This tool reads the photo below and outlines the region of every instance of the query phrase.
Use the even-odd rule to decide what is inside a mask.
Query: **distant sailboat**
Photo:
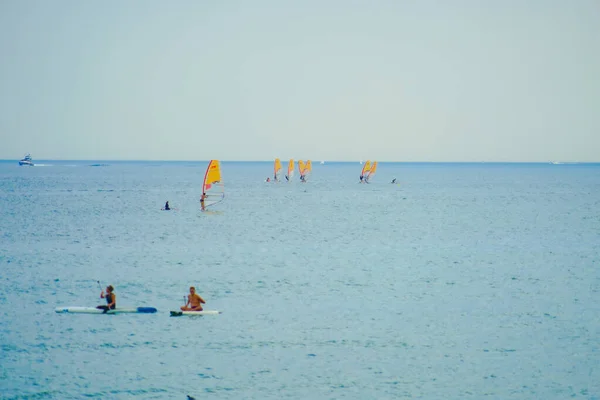
[[[279,158],[276,158],[274,162],[274,180],[275,182],[279,182],[281,178],[281,172],[282,168],[281,163]]]
[[[367,160],[363,166],[360,177],[360,183],[364,183],[365,182],[365,178],[369,172],[371,168],[371,164],[370,160]]]
[[[377,161],[374,161],[371,165],[370,169],[369,170],[364,177],[364,181],[365,183],[369,183],[371,178],[373,178],[376,172],[377,168]]]
[[[218,160],[211,160],[206,171],[203,182],[203,188],[200,202],[202,211],[206,208],[216,204],[224,200],[224,186],[221,175],[220,164]]]
[[[286,179],[289,183],[292,179],[294,174],[294,160],[292,159],[290,159],[288,163],[288,167],[287,172]]]
[[[309,160],[305,162],[299,159],[298,164],[298,168],[300,176],[300,180],[305,183],[307,179],[312,167],[311,165],[311,161]]]

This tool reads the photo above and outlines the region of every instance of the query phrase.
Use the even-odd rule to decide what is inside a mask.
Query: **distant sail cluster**
[[[359,179],[359,183],[369,183],[372,178],[374,177],[377,170],[377,161],[373,161],[367,160],[363,165]],[[297,163],[301,182],[306,183],[312,172],[312,165],[311,160],[304,161],[299,159]],[[265,181],[268,182],[281,182],[282,170],[283,170],[281,160],[277,157],[274,161],[274,169],[273,178],[267,177]],[[287,172],[284,177],[287,182],[291,181],[294,175],[294,160],[290,158],[287,168]]]
[[[300,178],[300,182],[307,182],[307,180],[310,176],[312,171],[312,165],[311,160],[304,161],[299,159],[297,163],[298,167],[298,171]],[[273,182],[278,182],[282,181],[281,177],[282,173],[282,165],[280,159],[276,158],[274,162],[274,169]],[[295,165],[294,159],[291,159],[288,161],[287,172],[284,177],[287,182],[291,181],[294,175]],[[272,180],[268,177],[265,181],[269,182]]]
[[[201,211],[205,211],[208,208],[223,201],[225,197],[225,189],[221,171],[220,161],[216,160],[210,160],[206,170],[202,184],[202,190],[200,198],[200,203]],[[276,158],[273,165],[273,179],[267,177],[265,182],[282,182],[282,174],[286,182],[291,182],[294,176],[295,163],[298,167],[299,178],[302,183],[306,183],[312,174],[312,164],[311,160],[298,160],[296,164],[294,159],[290,159],[287,164],[287,170],[284,176],[281,160]],[[377,161],[373,161],[367,160],[362,167],[359,179],[359,183],[370,183],[377,171]],[[162,210],[178,210],[169,206],[168,200]],[[392,178],[391,184],[396,184],[396,178]]]

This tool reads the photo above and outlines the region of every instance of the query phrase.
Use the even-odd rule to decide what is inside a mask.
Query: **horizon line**
[[[463,163],[472,163],[476,164],[485,163],[520,163],[543,164],[549,163],[552,164],[575,163],[595,164],[600,162],[600,160],[594,161],[562,160],[528,161],[524,160],[516,161],[502,161],[498,160],[488,161],[484,160],[478,161],[455,161],[457,160],[427,161],[420,160],[406,161],[376,160],[364,159],[366,160],[321,160],[307,159],[317,164],[324,163],[362,163],[368,161],[376,161],[379,163]],[[200,160],[185,160],[163,159],[81,159],[41,158],[36,161],[57,161],[61,162],[74,161],[92,161],[115,162],[208,162],[212,159]],[[263,160],[238,160],[216,159],[221,162],[273,162],[276,158]],[[0,162],[17,162],[21,159],[0,159]],[[302,159],[293,159],[296,161]],[[286,161],[289,159],[282,159]]]

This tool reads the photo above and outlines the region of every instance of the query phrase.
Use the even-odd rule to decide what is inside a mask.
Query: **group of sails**
[[[377,161],[373,161],[367,160],[363,165],[359,179],[359,183],[370,183],[370,180],[375,176],[377,169]],[[304,161],[299,159],[297,163],[301,182],[306,182],[312,171],[312,165],[311,160]],[[280,159],[276,158],[274,162],[274,169],[273,182],[281,182],[282,166]],[[286,181],[291,181],[294,173],[294,160],[290,159],[288,163],[287,173],[285,176]],[[267,177],[266,182],[271,182],[270,177]],[[395,183],[396,179],[394,178],[391,183]]]
[[[224,200],[224,186],[221,173],[220,162],[217,160],[211,160],[208,165],[204,176],[200,201],[201,210],[205,211],[207,207],[212,206]],[[367,160],[362,167],[360,178],[360,183],[369,183],[374,176],[377,170],[377,161],[373,161]],[[306,161],[298,160],[297,163],[301,182],[306,182],[312,172],[312,163],[310,159]],[[280,159],[276,158],[274,162],[274,170],[273,181],[278,182],[282,181],[282,164]],[[284,177],[287,182],[291,181],[294,175],[295,165],[294,158],[288,161],[287,171]],[[167,201],[164,210],[171,210]],[[267,178],[268,183],[271,178]],[[391,183],[395,183],[395,179]]]
[[[306,182],[312,171],[312,165],[311,160],[307,160],[306,162],[302,160],[298,160],[297,164],[301,182]],[[274,162],[274,169],[273,182],[281,182],[282,169],[282,165],[280,159],[276,158]],[[288,163],[287,169],[287,173],[285,175],[285,181],[290,182],[294,175],[295,163],[294,159],[290,159]],[[266,182],[270,182],[271,181],[270,177],[267,177]]]

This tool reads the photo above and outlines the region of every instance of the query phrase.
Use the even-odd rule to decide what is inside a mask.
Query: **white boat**
[[[200,316],[213,315],[217,315],[222,313],[221,311],[213,310],[205,310],[201,311],[170,311],[170,315],[173,316]]]
[[[103,314],[105,313],[103,309],[99,309],[95,307],[67,306],[69,307],[59,307],[55,308],[55,313],[73,313],[96,314]],[[112,310],[108,310],[106,314],[133,313],[156,313],[157,309],[153,307],[134,307],[132,308],[117,308]]]
[[[24,158],[19,161],[19,165],[22,166],[34,166],[34,164],[33,162],[30,154],[26,154]]]

